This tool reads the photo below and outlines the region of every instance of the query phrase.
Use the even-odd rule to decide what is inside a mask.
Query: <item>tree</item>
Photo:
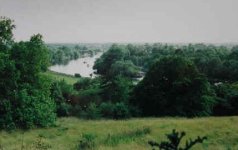
[[[109,70],[110,72],[111,65],[117,61],[122,60],[123,60],[124,54],[124,49],[118,45],[114,44],[113,44],[109,50],[105,53],[98,59],[96,61],[93,67],[93,69],[96,69],[98,74],[104,75],[108,75]]]
[[[13,33],[12,31],[15,27],[15,25],[13,25],[13,20],[9,19],[10,18],[2,17],[0,15],[0,51],[7,50],[5,49],[9,47],[8,46],[12,44],[13,40]]]
[[[50,83],[51,83],[47,77],[41,74],[41,72],[46,70],[48,66],[49,57],[48,56],[48,50],[45,45],[42,39],[42,36],[40,34],[31,37],[30,41],[26,42],[21,42],[17,43],[12,40],[12,30],[14,27],[11,20],[7,19],[0,20],[1,31],[0,40],[1,47],[0,48],[0,116],[0,129],[12,129],[17,127],[24,128],[29,128],[37,126],[44,127],[52,125],[55,121],[56,117],[55,112],[55,105],[54,101],[50,97]]]
[[[233,83],[233,84],[224,83],[220,83],[220,84],[214,86],[214,88],[216,92],[217,100],[216,104],[213,109],[213,115],[218,116],[227,116],[238,115],[238,84]]]
[[[31,37],[30,41],[24,42],[14,43],[14,44],[11,51],[11,55],[12,59],[16,62],[16,66],[21,73],[21,78],[22,82],[29,82],[34,83],[34,80],[38,78],[36,77],[40,72],[45,71],[46,71],[49,65],[49,55],[47,47],[45,46],[41,36],[42,35],[38,34]]]
[[[116,61],[115,63],[111,65],[111,68],[108,74],[110,77],[114,77],[118,75],[129,78],[137,77],[139,72],[139,68],[134,65],[131,61]]]
[[[103,85],[102,86],[103,90],[102,93],[103,99],[107,100],[105,101],[118,102],[128,102],[129,94],[130,93],[133,86],[131,79],[123,77],[124,76],[117,75],[119,76],[115,76],[112,80],[108,81],[104,81]]]
[[[214,103],[213,92],[210,87],[210,85],[206,78],[201,74],[198,71],[192,62],[184,58],[180,57],[164,57],[159,61],[154,64],[150,69],[143,80],[135,87],[131,101],[132,105],[137,105],[145,116],[190,116],[188,117],[197,116],[204,116],[212,114],[212,107]]]

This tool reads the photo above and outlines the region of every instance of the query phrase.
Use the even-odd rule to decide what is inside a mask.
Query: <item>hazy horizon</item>
[[[180,1],[172,0],[102,0],[53,0],[49,1],[45,0],[0,0],[0,16],[5,16],[13,19],[16,26],[14,33],[16,40],[28,40],[31,35],[39,33],[44,36],[44,40],[48,43],[137,43],[151,43],[155,42],[170,43],[238,43],[238,16],[237,18],[238,10],[238,1],[234,0],[178,0]]]

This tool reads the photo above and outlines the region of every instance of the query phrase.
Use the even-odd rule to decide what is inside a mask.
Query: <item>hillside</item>
[[[184,131],[187,133],[186,138],[195,138],[199,135],[202,136],[206,135],[209,139],[202,144],[194,146],[194,150],[200,150],[204,149],[215,150],[238,149],[238,117],[208,117],[206,118],[197,118],[193,119],[177,118],[145,118],[116,121],[112,120],[108,120],[88,121],[75,118],[59,118],[56,124],[56,127],[45,129],[35,129],[23,132],[24,131],[18,131],[10,133],[3,131],[0,132],[0,147],[7,150],[18,149],[36,149],[50,149],[55,150],[76,149],[82,137],[86,137],[94,143],[96,149],[107,150],[112,149],[119,150],[147,150],[151,149],[146,142],[149,140],[159,140],[157,141],[165,140],[165,134],[170,133],[173,128],[179,131]]]

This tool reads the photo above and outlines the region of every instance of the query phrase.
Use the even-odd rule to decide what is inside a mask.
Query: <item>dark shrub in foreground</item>
[[[198,136],[195,140],[189,139],[191,140],[186,140],[186,144],[185,144],[184,148],[180,147],[180,145],[181,141],[186,134],[185,132],[181,132],[181,133],[178,132],[174,129],[172,132],[172,133],[166,135],[169,141],[163,141],[160,143],[158,143],[153,141],[149,141],[148,144],[155,150],[155,147],[159,148],[161,150],[188,150],[192,148],[195,145],[199,143],[204,143],[202,142],[208,138],[206,136],[202,137],[202,138]]]

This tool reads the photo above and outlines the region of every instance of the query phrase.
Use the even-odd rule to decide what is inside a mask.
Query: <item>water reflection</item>
[[[88,57],[78,58],[77,60],[73,60],[71,61],[66,65],[55,65],[50,67],[49,69],[56,72],[72,75],[75,75],[75,73],[79,73],[82,77],[90,77],[90,73],[91,75],[92,73],[93,77],[95,76],[93,68],[94,63],[98,57],[99,58],[102,54],[104,52],[100,52],[98,53],[92,57],[86,56]]]

